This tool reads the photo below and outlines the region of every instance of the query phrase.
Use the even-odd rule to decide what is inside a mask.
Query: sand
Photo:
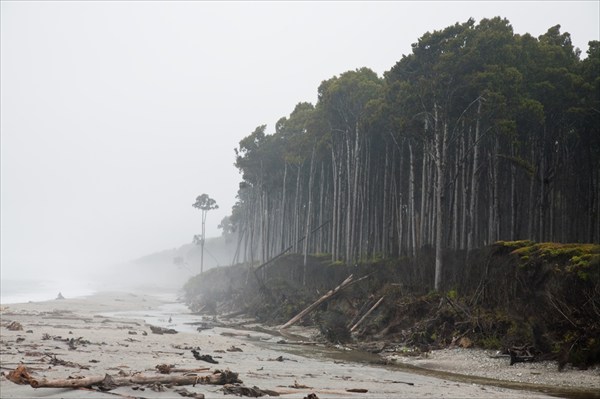
[[[545,384],[528,386],[524,389],[514,389],[518,384],[445,374],[444,371],[466,371],[454,366],[451,354],[438,360],[432,355],[424,369],[406,370],[396,367],[372,365],[359,362],[345,350],[317,346],[282,343],[282,337],[270,333],[217,327],[195,332],[196,326],[188,323],[201,322],[200,317],[187,314],[182,306],[161,297],[129,293],[115,292],[97,294],[88,297],[2,306],[0,324],[0,364],[3,374],[0,378],[0,398],[105,398],[124,397],[149,398],[182,398],[175,390],[182,387],[157,386],[153,387],[136,385],[120,387],[107,392],[58,388],[33,388],[28,385],[18,385],[6,379],[4,375],[22,363],[36,376],[51,379],[110,375],[117,376],[140,374],[150,376],[158,375],[155,367],[161,363],[187,369],[210,367],[210,371],[228,369],[237,373],[245,386],[277,391],[283,398],[303,398],[315,393],[318,398],[397,398],[401,397],[490,398],[547,398]],[[209,398],[224,396],[223,387],[215,385],[185,385],[186,391],[202,394]],[[599,387],[597,380],[591,384],[571,384],[576,390],[558,391],[553,393],[591,392],[587,388]],[[147,322],[181,331],[176,334],[153,334]],[[219,364],[211,364],[193,358],[192,348],[217,360]],[[567,380],[599,378],[598,373],[578,374],[574,370]],[[7,328],[13,322],[21,323],[23,330],[12,331]],[[290,328],[290,334],[303,334],[303,328]],[[367,393],[350,393],[349,389],[366,389]],[[53,357],[67,364],[51,365]],[[462,364],[465,360],[457,355],[456,359]],[[563,384],[562,389],[571,387]]]

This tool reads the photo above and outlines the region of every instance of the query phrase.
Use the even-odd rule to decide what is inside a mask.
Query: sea
[[[65,298],[71,298],[88,296],[93,294],[98,291],[91,282],[59,280],[14,279],[10,279],[0,278],[0,304],[4,305],[9,304],[45,301],[56,299],[60,293]]]

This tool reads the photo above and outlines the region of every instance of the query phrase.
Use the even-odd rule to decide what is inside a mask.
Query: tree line
[[[423,35],[382,78],[367,67],[345,72],[320,83],[317,104],[299,102],[289,116],[277,120],[274,132],[268,133],[264,124],[240,141],[235,151],[235,164],[243,176],[231,215],[220,223],[225,232],[236,232],[238,240],[236,260],[247,262],[265,261],[286,250],[306,254],[328,254],[333,262],[355,263],[366,259],[392,257],[417,257],[425,248],[435,252],[435,289],[441,288],[442,254],[446,248],[465,251],[500,240],[523,240],[573,242],[600,242],[600,42],[591,41],[585,59],[572,44],[569,33],[561,33],[559,24],[538,37],[515,34],[508,20],[497,17],[476,22],[472,19]]]

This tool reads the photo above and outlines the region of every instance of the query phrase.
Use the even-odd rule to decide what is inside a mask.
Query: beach
[[[323,347],[310,342],[303,327],[293,327],[282,337],[275,329],[267,330],[229,319],[230,326],[209,327],[213,319],[190,314],[183,305],[168,297],[122,292],[105,292],[79,298],[2,305],[0,327],[0,360],[2,371],[0,379],[0,398],[101,398],[128,397],[140,398],[223,397],[225,386],[206,383],[177,385],[163,380],[192,374],[205,378],[218,371],[234,371],[242,382],[228,387],[253,387],[286,398],[355,398],[441,397],[450,398],[548,398],[550,393],[573,397],[592,393],[600,389],[600,374],[597,369],[584,371],[570,370],[552,376],[561,380],[544,379],[545,372],[540,365],[524,364],[513,370],[502,358],[488,362],[481,352],[470,351],[432,353],[426,358],[400,358],[388,353],[388,364],[372,364],[344,348]],[[7,379],[7,374],[23,364],[33,377],[53,381],[61,381],[108,375],[120,379],[143,377],[149,380],[163,378],[162,382],[126,384],[103,392],[94,388],[34,388],[27,384],[19,385]],[[538,381],[506,378],[495,383],[490,379],[502,372],[538,377]],[[482,365],[491,364],[491,373],[476,373]],[[169,374],[161,374],[156,367],[161,366],[174,370]],[[202,355],[219,363],[196,359]],[[178,333],[154,333],[158,331],[174,330]]]

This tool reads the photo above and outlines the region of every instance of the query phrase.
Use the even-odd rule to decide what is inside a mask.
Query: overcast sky
[[[501,16],[509,19],[516,33],[543,34],[550,27],[561,23],[562,31],[571,33],[573,43],[585,53],[588,40],[599,40],[599,1],[497,2],[238,2],[10,1],[2,0],[1,5],[1,265],[2,278],[27,277],[42,270],[65,270],[70,267],[83,268],[118,262],[189,243],[200,230],[201,214],[191,206],[198,194],[209,193],[221,208],[208,214],[207,235],[220,235],[217,225],[233,206],[240,177],[234,166],[234,147],[260,124],[267,124],[269,133],[279,118],[288,115],[299,101],[315,102],[320,81],[366,65],[381,75],[398,61],[425,32],[468,20]]]

